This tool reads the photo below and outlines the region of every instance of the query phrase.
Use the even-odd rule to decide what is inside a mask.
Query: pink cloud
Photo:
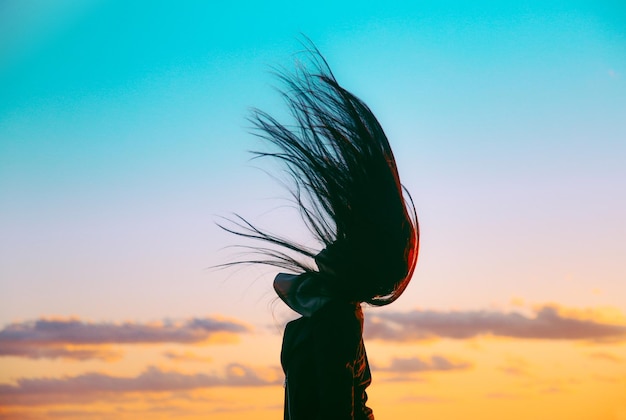
[[[0,385],[0,406],[51,405],[65,403],[85,403],[123,396],[129,393],[175,393],[215,387],[248,387],[269,386],[282,384],[282,375],[277,367],[269,369],[269,374],[241,364],[229,364],[222,375],[197,373],[187,374],[174,371],[163,371],[156,367],[150,367],[136,377],[126,377],[114,376],[101,373],[88,373],[76,376],[68,376],[60,378],[19,378],[16,385]]]
[[[488,335],[524,339],[568,340],[611,341],[626,341],[626,325],[606,323],[590,319],[581,319],[559,313],[558,308],[549,304],[535,309],[535,316],[529,317],[517,312],[482,311],[454,311],[448,312],[429,310],[416,310],[408,312],[389,312],[372,315],[366,318],[366,334],[368,339],[402,342],[420,341],[436,338],[465,339]]]
[[[393,358],[389,366],[383,367],[376,366],[375,370],[387,372],[400,373],[412,373],[432,371],[441,371],[462,370],[469,369],[472,365],[468,362],[453,361],[443,356],[438,355],[434,355],[429,358],[431,359],[417,357],[399,358]]]
[[[180,322],[165,321],[160,323],[149,324],[127,322],[119,324],[111,323],[95,323],[72,319],[50,320],[46,319],[10,324],[0,331],[0,356],[14,356],[32,358],[70,358],[79,360],[92,359],[108,359],[119,356],[120,354],[95,347],[110,344],[153,344],[168,343],[191,344],[206,341],[220,334],[237,335],[249,332],[250,328],[239,322],[208,317],[206,318],[195,318]]]

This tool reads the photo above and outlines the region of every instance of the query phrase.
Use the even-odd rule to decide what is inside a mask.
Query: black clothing
[[[281,363],[286,376],[285,389],[285,403],[284,420],[374,420],[372,410],[366,406],[367,396],[365,390],[371,382],[371,375],[362,336],[363,326],[363,316],[360,304],[334,300],[327,303],[310,317],[302,317],[288,323],[285,329],[281,354]]]

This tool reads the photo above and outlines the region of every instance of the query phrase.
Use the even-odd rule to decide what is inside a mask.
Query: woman
[[[236,229],[226,229],[236,234],[261,241],[269,246],[252,248],[263,254],[263,258],[243,262],[269,264],[297,274],[277,274],[273,284],[278,296],[302,317],[286,324],[280,361],[286,376],[284,418],[290,420],[319,419],[362,420],[375,418],[367,405],[366,389],[372,380],[362,337],[363,323],[362,303],[378,306],[390,304],[398,298],[408,285],[417,260],[419,239],[417,216],[407,191],[408,203],[404,198],[394,158],[386,136],[372,112],[363,102],[339,85],[321,54],[312,46],[307,52],[310,63],[299,67],[293,74],[278,75],[287,88],[282,92],[296,124],[288,126],[279,122],[266,113],[256,110],[251,119],[257,130],[256,134],[278,149],[255,154],[279,159],[294,182],[290,191],[308,229],[320,244],[321,252],[259,229],[240,218]]]

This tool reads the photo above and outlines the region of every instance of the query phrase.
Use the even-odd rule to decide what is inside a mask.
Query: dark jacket
[[[281,354],[281,363],[286,376],[284,420],[374,420],[372,410],[366,406],[367,396],[365,389],[371,382],[371,375],[362,337],[363,323],[363,315],[359,304],[331,301],[318,310],[310,317],[302,317],[288,323],[285,329]]]

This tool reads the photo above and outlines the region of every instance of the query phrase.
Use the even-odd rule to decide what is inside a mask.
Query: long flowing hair
[[[294,125],[285,125],[263,111],[254,109],[250,118],[254,128],[253,133],[272,145],[276,150],[253,152],[257,157],[267,157],[280,161],[291,178],[290,193],[306,226],[321,247],[321,251],[261,229],[239,216],[233,221],[234,227],[220,226],[229,232],[262,242],[262,246],[248,246],[260,257],[235,262],[267,264],[291,271],[321,278],[334,293],[351,300],[382,306],[395,301],[407,287],[415,268],[419,245],[419,229],[415,207],[408,191],[401,185],[394,157],[386,135],[373,113],[366,104],[339,84],[325,59],[313,45],[309,44],[306,50],[307,64],[300,63],[294,72],[278,71],[278,78],[284,85],[282,94],[294,120]],[[313,257],[317,267],[310,264]]]

